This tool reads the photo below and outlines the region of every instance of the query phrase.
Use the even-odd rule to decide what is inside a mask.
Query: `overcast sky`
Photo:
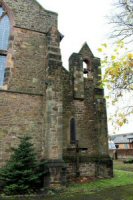
[[[106,15],[110,12],[112,0],[38,0],[38,1],[44,8],[58,13],[58,28],[60,32],[64,35],[64,38],[61,43],[62,59],[64,67],[68,68],[68,63],[67,61],[70,55],[74,52],[78,52],[85,41],[87,42],[94,54],[96,54],[96,51],[100,44],[106,40],[109,27],[105,18]]]
[[[68,68],[68,60],[70,55],[74,52],[78,52],[84,43],[85,42],[87,42],[90,48],[94,54],[95,56],[99,56],[97,50],[100,45],[101,44],[107,42],[108,38],[108,34],[111,29],[110,25],[107,23],[107,19],[106,16],[113,11],[114,12],[112,8],[112,4],[115,0],[37,0],[45,9],[53,11],[58,13],[58,27],[59,31],[65,36],[61,42],[61,49],[63,65],[66,68]],[[133,120],[131,119],[130,118],[130,123],[119,130],[118,133],[123,133],[132,132],[132,126]],[[114,131],[110,123],[109,128],[109,132],[111,133]],[[112,106],[110,110],[114,108]]]

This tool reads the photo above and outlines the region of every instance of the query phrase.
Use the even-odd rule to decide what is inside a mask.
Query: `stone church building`
[[[19,143],[19,137],[25,135],[31,136],[39,159],[45,160],[48,169],[47,182],[50,185],[63,184],[66,180],[69,181],[74,177],[108,177],[112,176],[112,162],[108,154],[106,103],[104,97],[104,91],[99,85],[99,81],[101,73],[100,68],[100,59],[94,56],[86,42],[77,53],[72,53],[69,59],[69,71],[62,66],[60,47],[60,43],[63,38],[57,27],[57,14],[53,12],[46,10],[34,0],[0,0],[0,166],[3,166],[10,157],[11,151],[11,147],[16,147]]]

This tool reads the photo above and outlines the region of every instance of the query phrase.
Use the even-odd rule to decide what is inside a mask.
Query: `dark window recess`
[[[9,18],[7,14],[0,5],[0,86],[2,86],[4,82],[5,79],[3,78],[8,75],[7,74],[5,75],[6,60],[7,56],[7,52],[9,44],[10,27],[10,23]]]
[[[103,96],[104,94],[104,90],[99,88],[95,88],[95,93],[96,95],[100,95]]]
[[[72,144],[76,144],[76,125],[75,120],[73,117],[70,121],[70,143]]]

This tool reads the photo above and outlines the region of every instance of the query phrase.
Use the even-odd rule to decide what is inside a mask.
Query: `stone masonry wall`
[[[50,158],[62,158],[62,145],[57,145],[62,143],[62,93],[60,81],[60,72],[55,68],[61,69],[62,64],[59,46],[60,38],[60,34],[57,29],[57,14],[43,9],[35,0],[7,0],[3,1],[1,0],[2,4],[9,14],[11,21],[11,28],[10,43],[7,58],[7,64],[6,68],[10,72],[6,82],[5,92],[1,90],[1,94],[0,98],[1,102],[0,107],[1,124],[0,128],[1,132],[1,141],[4,146],[1,150],[1,163],[8,159],[10,154],[9,146],[18,146],[18,137],[23,134],[28,134],[32,136],[39,156],[43,155],[43,157],[47,155]],[[48,80],[52,78],[56,82],[50,85],[46,93],[47,84]],[[54,105],[51,102],[50,89],[52,89]],[[52,132],[52,127],[55,131],[55,136],[48,134]],[[7,143],[8,137],[10,140],[9,145],[5,145]],[[9,138],[15,138],[14,141]],[[59,77],[55,80],[56,75]],[[55,117],[53,117],[53,113],[55,113]],[[57,97],[59,101],[57,104]],[[43,154],[45,149],[45,155]],[[57,115],[57,110],[58,112],[58,118]]]
[[[19,141],[19,137],[25,135],[23,134],[27,134],[30,135],[33,139],[34,144],[39,156],[39,157],[43,156],[44,150],[43,152],[44,142],[43,121],[42,105],[43,97],[41,96],[30,95],[20,94],[13,93],[0,91],[0,166],[3,165],[6,160],[8,160],[11,153],[11,147],[15,147],[18,145]]]
[[[96,125],[95,127],[96,118],[95,114],[94,97],[93,93],[94,91],[94,86],[92,82],[91,81],[90,83],[88,79],[83,79],[82,82],[81,84],[79,77],[75,77],[74,75],[76,71],[74,71],[75,67],[76,66],[80,65],[81,69],[80,70],[80,76],[84,77],[83,76],[82,60],[78,58],[78,54],[74,53],[70,58],[70,72],[68,72],[64,70],[63,77],[63,127],[64,147],[67,148],[67,147],[71,148],[70,141],[70,120],[73,116],[74,117],[76,121],[76,138],[79,142],[80,149],[81,148],[88,148],[88,155],[94,155],[98,154],[97,146]],[[75,96],[75,81],[77,85],[83,85],[77,89],[78,96]],[[85,96],[83,95],[84,91],[85,89]],[[79,70],[78,68],[77,66],[77,70]]]
[[[63,86],[64,90],[63,97],[63,134],[64,146],[65,148],[70,147],[71,147],[70,142],[70,120],[73,116],[74,117],[76,121],[76,129],[77,139],[79,142],[79,146],[82,148],[88,148],[87,154],[90,155],[98,155],[99,153],[97,144],[98,144],[97,128],[96,124],[96,113],[94,101],[94,94],[93,96],[94,88],[92,82],[87,79],[85,79],[85,99],[73,99],[73,86],[72,77],[67,74],[69,73],[64,71],[63,80]]]
[[[104,177],[108,162],[99,163],[98,157],[102,154],[104,156],[108,154],[107,149],[107,131],[106,112],[105,101],[102,105],[102,112],[98,110],[99,103],[99,98],[103,100],[103,93],[100,97],[95,95],[95,88],[98,84],[98,68],[93,70],[99,60],[94,57],[86,43],[79,54],[72,54],[77,56],[74,62],[70,71],[68,71],[62,67],[60,44],[61,37],[57,27],[57,14],[44,9],[34,0],[4,0],[4,4],[7,8],[8,12],[12,12],[12,30],[10,38],[10,45],[7,57],[7,72],[10,71],[6,87],[6,91],[0,91],[0,165],[3,165],[5,161],[9,159],[11,152],[11,147],[17,146],[19,142],[18,137],[25,134],[32,136],[34,144],[39,156],[47,159],[50,176],[50,184],[55,182],[60,184],[64,165],[63,158],[71,156],[67,148],[71,149],[70,138],[70,121],[73,117],[76,122],[76,133],[80,148],[88,148],[85,152],[86,158],[95,157],[96,159],[93,164],[85,160],[80,163],[80,171],[82,176],[86,176],[94,175],[94,165],[95,167],[95,174],[98,176],[102,170]],[[91,78],[82,78],[83,61],[87,63],[88,70],[90,70]],[[65,160],[68,165],[68,171],[70,163],[70,174],[75,173],[75,165],[72,160],[68,162]],[[109,165],[109,170],[113,169]],[[74,153],[74,160],[76,158]]]
[[[6,77],[6,88],[4,84],[3,90],[0,91],[0,159],[0,165],[3,165],[5,161],[9,159],[11,152],[11,147],[17,146],[19,142],[19,136],[26,134],[31,136],[39,157],[44,157],[46,155],[45,150],[45,126],[46,124],[44,116],[45,110],[45,91],[46,87],[45,82],[47,58],[46,59],[47,45],[47,40],[45,32],[47,32],[51,26],[52,23],[57,25],[57,14],[50,12],[45,11],[36,1],[28,0],[6,0],[4,1],[0,0],[0,1],[9,15],[11,22],[11,34],[9,40],[9,47],[7,56]],[[12,22],[14,17],[14,23]]]
[[[47,47],[48,51],[47,52],[48,64],[46,74],[46,80],[47,84],[46,91],[46,110],[45,114],[46,132],[46,140],[47,146],[46,144],[47,155],[47,159],[50,160],[62,160],[62,148],[63,150],[62,141],[62,99],[62,92],[61,73],[61,69],[62,65],[60,49],[59,47],[60,37],[59,33],[56,27],[54,25],[50,30],[47,35]]]
[[[97,153],[97,138],[95,132],[95,126],[94,122],[95,122],[94,114],[94,110],[93,106],[86,106],[83,101],[79,101],[75,100],[74,104],[75,108],[75,115],[77,127],[77,137],[79,141],[79,146],[82,148],[88,148],[88,154],[91,155],[96,155]]]
[[[16,27],[27,29],[34,31],[45,33],[48,32],[49,28],[54,25],[55,26],[57,26],[57,14],[53,12],[45,10],[36,0],[4,0],[4,2],[10,9],[13,13],[15,24]],[[0,1],[3,2],[3,0]]]
[[[80,57],[79,54],[75,53],[74,53],[70,56],[69,61],[69,68],[72,78],[71,76],[73,83],[73,95],[74,99],[84,99],[84,84],[83,69],[83,63],[81,55]]]
[[[63,93],[63,146],[65,150],[70,144],[70,122],[71,118],[75,116],[74,111],[73,94],[73,85],[70,74],[64,67],[62,70],[62,77]]]
[[[8,85],[8,89],[11,90],[15,91],[28,92],[33,93],[42,94],[44,85],[45,85],[44,81],[45,77],[45,65],[46,45],[46,36],[43,34],[35,32],[22,29],[15,28],[13,33],[14,37],[11,55],[12,55],[13,62],[13,66],[11,66],[11,69],[12,73],[11,73]],[[8,65],[9,69],[10,67],[10,62]]]
[[[105,159],[99,158],[101,159],[98,159],[94,161],[93,159],[89,161],[80,162],[79,165],[80,178],[84,177],[82,178],[93,177],[108,178],[113,176],[112,167],[112,161],[108,158],[103,158]],[[76,172],[75,174],[76,170],[76,166],[74,162],[73,161],[71,162],[66,162],[67,164],[67,178],[70,182],[74,177],[75,179]]]
[[[107,122],[106,105],[106,101],[103,97],[103,96],[100,97],[99,95],[98,99],[96,96],[98,95],[95,96],[96,100],[95,98],[96,106],[96,117],[97,121],[96,125],[97,129],[97,133],[98,141],[97,145],[99,150],[99,152],[101,155],[104,154],[108,154],[108,138],[107,131],[108,133],[107,126]]]
[[[95,157],[103,155],[106,156],[108,155],[107,138],[107,124],[106,107],[106,103],[104,99],[104,94],[102,89],[98,88],[99,84],[98,80],[99,80],[98,74],[100,74],[100,71],[98,71],[98,65],[100,64],[100,60],[94,57],[86,43],[85,46],[81,49],[80,54],[73,53],[69,59],[70,65],[70,73],[64,70],[63,77],[63,123],[64,131],[63,129],[64,144],[65,152],[64,150],[65,155],[68,149],[75,147],[70,144],[70,120],[72,117],[75,118],[76,124],[76,138],[79,143],[79,148],[87,148],[86,152],[88,156]],[[83,75],[82,63],[85,59],[89,61],[87,62],[92,64],[89,69],[91,70],[91,77],[84,78],[82,82],[80,81],[79,76],[75,76],[76,70],[79,71],[78,65],[81,67],[81,72],[80,76]],[[75,83],[84,86],[84,95],[82,98],[75,96]],[[78,87],[77,93],[82,95],[83,91],[82,87]],[[84,60],[80,59],[82,54],[83,59]],[[77,68],[74,67],[77,66]]]

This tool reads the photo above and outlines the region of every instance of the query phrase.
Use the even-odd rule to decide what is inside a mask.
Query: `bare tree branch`
[[[127,39],[131,42],[133,42],[133,0],[116,0],[115,4],[113,6],[115,9],[114,15],[108,16],[108,22],[113,25],[113,30],[110,35],[111,38],[122,39],[122,40]]]

